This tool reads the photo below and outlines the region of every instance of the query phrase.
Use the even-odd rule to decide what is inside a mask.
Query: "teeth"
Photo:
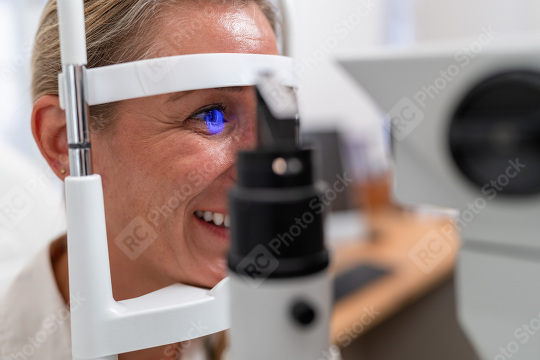
[[[224,215],[219,213],[214,213],[213,216],[213,220],[215,224],[219,226],[223,224],[224,220]]]
[[[209,211],[205,211],[203,216],[204,220],[208,222],[212,220],[213,218],[213,213]]]
[[[206,221],[207,222],[212,222],[216,225],[219,226],[223,226],[229,228],[230,226],[230,217],[231,216],[220,213],[218,213],[207,211],[198,210],[194,212],[195,216]]]

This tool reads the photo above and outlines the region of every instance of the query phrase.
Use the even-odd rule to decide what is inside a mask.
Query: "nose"
[[[230,144],[228,157],[229,161],[228,167],[226,171],[227,177],[231,179],[235,182],[237,181],[237,168],[236,164],[238,155],[238,152],[254,150],[256,148],[258,135],[257,134],[258,127],[257,118],[257,100],[254,86],[241,95],[244,106],[244,110],[239,117],[244,119],[238,122],[241,124],[241,130],[234,134]]]
[[[257,138],[256,129],[249,129],[248,131],[244,132],[243,136],[239,136],[234,142],[236,144],[232,148],[229,155],[230,160],[228,169],[226,171],[229,177],[235,182],[237,181],[237,163],[238,153],[242,151],[247,151],[254,150],[257,145]]]
[[[236,164],[238,156],[238,152],[254,150],[257,145],[257,126],[256,115],[250,118],[244,131],[234,135],[233,144],[230,148],[229,156],[228,157],[230,161],[229,166],[226,171],[227,175],[235,182],[237,181],[237,166]]]
[[[239,151],[246,151],[253,150],[256,148],[257,144],[257,123],[255,119],[250,127],[246,132],[244,136],[243,141],[240,142]]]
[[[227,170],[227,174],[230,179],[235,183],[237,182],[238,178],[238,173],[236,163],[235,163]]]

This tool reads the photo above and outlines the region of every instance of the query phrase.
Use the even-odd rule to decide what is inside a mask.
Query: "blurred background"
[[[296,41],[293,54],[299,65],[301,88],[299,95],[302,126],[307,133],[334,133],[339,135],[341,148],[347,167],[358,181],[361,194],[353,194],[355,205],[390,201],[388,178],[392,174],[388,148],[389,136],[385,129],[381,115],[369,97],[335,62],[337,55],[353,50],[358,51],[387,46],[406,46],[417,43],[460,38],[475,38],[487,28],[501,34],[540,31],[540,3],[536,0],[320,0],[296,0]],[[62,185],[49,169],[34,143],[30,129],[30,117],[32,106],[30,95],[30,60],[33,38],[45,0],[0,0],[0,270],[0,294],[4,291],[10,280],[38,250],[65,230]],[[403,334],[411,323],[429,317],[417,311],[432,306],[409,303],[409,312],[402,312],[392,318],[399,320],[379,333],[372,331],[371,344],[381,341],[378,351],[375,344],[369,349],[359,340],[360,334],[348,335],[349,342],[344,351],[351,359],[361,352],[380,355],[379,359],[387,358],[377,353],[384,347],[382,339],[393,332]],[[447,310],[433,306],[434,311],[452,311],[452,288],[440,288],[434,304],[445,304]],[[373,240],[388,224],[382,220],[368,223],[363,234]],[[449,334],[467,355],[461,358],[475,358],[456,328],[449,325]],[[428,332],[442,323],[456,321],[438,318],[439,323],[425,323],[424,330]],[[6,199],[13,199],[14,194],[18,194],[20,200],[18,204],[9,203]],[[407,357],[402,349],[402,359]],[[442,315],[453,317],[448,312]]]

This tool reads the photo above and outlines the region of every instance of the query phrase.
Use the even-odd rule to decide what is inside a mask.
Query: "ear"
[[[39,98],[34,104],[31,119],[31,124],[33,136],[41,153],[51,168],[60,179],[64,180],[69,173],[69,160],[67,136],[65,113],[60,107],[58,96],[50,95],[46,95]]]

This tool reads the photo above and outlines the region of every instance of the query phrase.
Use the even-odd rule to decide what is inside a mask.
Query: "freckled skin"
[[[114,296],[117,300],[134,297],[177,282],[181,282],[211,288],[226,275],[225,257],[230,240],[203,227],[193,215],[196,210],[211,210],[228,213],[227,193],[235,180],[235,159],[237,150],[253,147],[256,141],[255,128],[256,103],[252,87],[240,92],[224,92],[213,89],[195,91],[169,102],[170,94],[124,101],[119,104],[115,129],[110,133],[93,137],[94,168],[103,178]],[[190,5],[177,13],[172,13],[162,24],[155,38],[155,57],[196,53],[245,53],[278,54],[275,38],[270,25],[256,4],[237,9],[223,5],[215,6]],[[159,237],[134,261],[130,260],[113,241],[132,220],[140,216],[152,226]],[[222,101],[227,105],[228,122],[224,131],[217,135],[210,136],[201,133],[202,125],[182,121],[200,107]],[[188,197],[178,198],[177,191],[189,187]],[[168,210],[158,218],[150,217],[164,208]]]

